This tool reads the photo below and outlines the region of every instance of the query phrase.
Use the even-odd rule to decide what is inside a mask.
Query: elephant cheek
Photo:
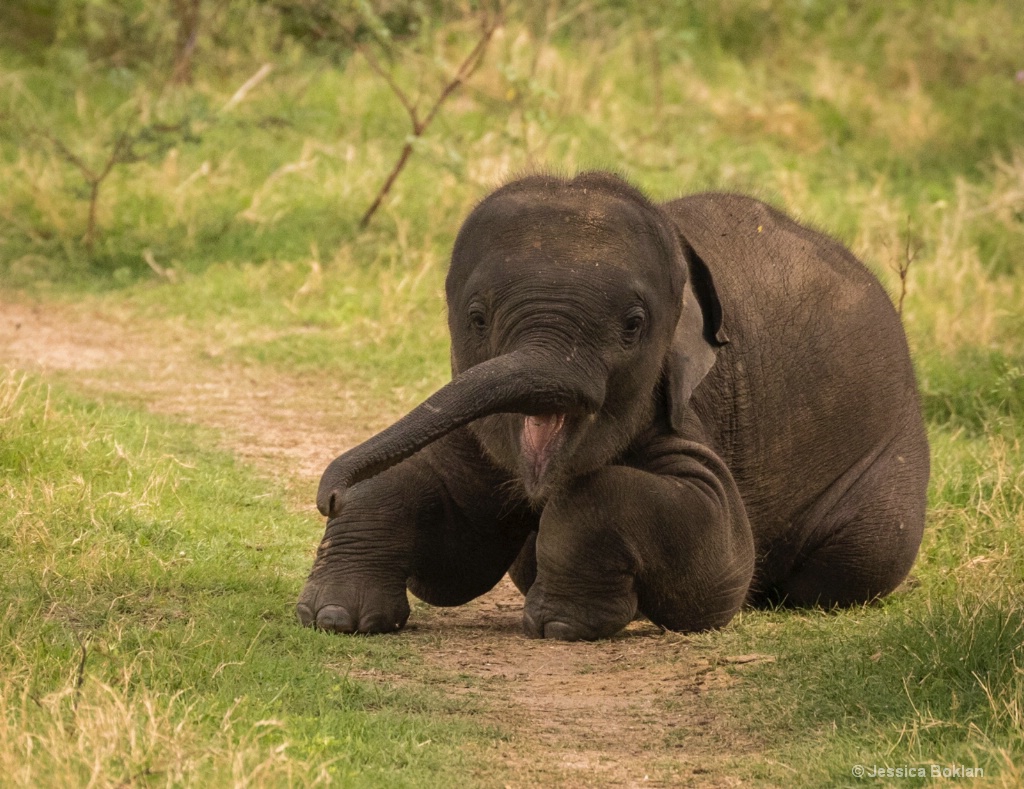
[[[518,429],[521,416],[512,414],[501,414],[484,417],[470,424],[470,429],[488,458],[498,467],[513,475],[518,475],[520,471],[519,459],[520,461]]]

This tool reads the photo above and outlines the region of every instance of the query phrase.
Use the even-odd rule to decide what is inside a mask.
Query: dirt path
[[[662,632],[646,621],[634,623],[623,636],[591,645],[526,640],[521,634],[522,598],[506,578],[493,592],[464,607],[443,610],[416,603],[405,638],[417,645],[424,664],[385,675],[362,671],[364,677],[396,684],[432,682],[466,698],[483,722],[510,733],[487,759],[498,763],[497,776],[478,776],[489,784],[499,776],[511,786],[740,786],[729,765],[759,750],[760,737],[720,710],[721,692],[742,678],[742,667],[763,656],[725,656],[700,647],[698,641]],[[0,363],[60,379],[93,396],[117,395],[157,412],[217,430],[223,446],[285,483],[297,496],[311,496],[320,473],[335,451],[358,442],[395,418],[352,392],[335,391],[324,399],[322,382],[224,361],[214,341],[181,322],[144,322],[135,315],[100,313],[93,309],[47,304],[0,303]]]

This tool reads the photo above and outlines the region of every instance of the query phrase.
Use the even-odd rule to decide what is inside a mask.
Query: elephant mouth
[[[539,488],[552,459],[564,442],[566,414],[533,415],[524,417],[520,442],[520,453],[525,466],[525,480],[528,488],[535,489]]]

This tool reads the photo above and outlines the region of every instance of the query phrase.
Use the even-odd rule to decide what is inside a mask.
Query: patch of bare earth
[[[758,751],[763,739],[722,708],[722,694],[742,677],[742,667],[769,656],[722,656],[687,637],[663,632],[648,622],[634,622],[620,637],[596,643],[533,642],[521,635],[522,597],[507,578],[494,591],[467,605],[448,610],[415,603],[407,630],[398,636],[414,643],[424,662],[387,673],[357,672],[366,679],[393,684],[429,683],[465,700],[469,715],[506,733],[487,756],[494,769],[475,777],[477,783],[520,786],[729,786],[743,783],[733,775],[735,762]],[[217,430],[223,446],[283,482],[301,499],[307,490],[310,507],[319,473],[337,452],[363,439],[396,417],[341,386],[325,391],[323,380],[283,374],[224,360],[214,341],[182,322],[144,321],[138,315],[101,313],[94,309],[52,304],[0,303],[0,364],[57,378],[95,397],[112,396],[141,404],[152,411]]]

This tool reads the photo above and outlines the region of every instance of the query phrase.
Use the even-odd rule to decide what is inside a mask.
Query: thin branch
[[[399,174],[404,168],[413,151],[413,146],[412,142],[406,142],[394,166],[379,190],[375,198],[360,220],[359,227],[364,230],[392,187]]]
[[[102,170],[91,179],[87,178],[90,182],[90,198],[86,232],[84,238],[87,251],[91,254],[94,242],[100,191],[103,183],[117,164],[131,160],[130,153],[132,142],[129,130],[132,121],[128,120],[120,133]]]
[[[96,180],[102,182],[110,173],[116,164],[126,162],[132,160],[131,150],[133,139],[129,132],[130,120],[122,130],[115,143],[102,171],[97,175]]]
[[[98,170],[89,165],[78,155],[71,150],[65,142],[49,130],[30,125],[23,127],[28,134],[43,138],[50,144],[57,155],[79,171],[89,190],[89,203],[86,229],[83,239],[88,252],[92,251],[97,220],[99,198],[103,184],[117,165],[137,160],[132,150],[140,135],[132,132],[132,126],[139,113],[139,107],[136,106],[123,125],[102,165]]]
[[[496,13],[493,18],[485,20],[480,39],[459,66],[453,78],[447,83],[430,108],[425,117],[419,118],[418,103],[412,103],[391,77],[365,49],[359,48],[374,71],[382,76],[408,113],[412,127],[412,133],[403,147],[395,164],[377,193],[373,201],[362,217],[359,224],[361,229],[365,229],[387,195],[411,156],[415,142],[419,140],[435,118],[444,102],[463,84],[467,81],[481,64],[488,46],[501,22],[501,15]]]
[[[58,138],[49,131],[40,131],[34,127],[29,130],[45,138],[51,143],[59,155],[79,170],[87,181],[91,184],[96,178],[96,173],[75,154]]]
[[[48,140],[59,156],[79,170],[89,189],[89,205],[86,231],[83,239],[87,249],[91,252],[93,243],[97,214],[97,208],[101,185],[113,168],[120,160],[124,148],[128,146],[128,126],[122,131],[102,169],[98,172],[90,167],[61,140],[49,131],[34,130],[38,134]]]
[[[476,70],[481,64],[488,45],[498,25],[497,18],[493,23],[484,28],[481,39],[460,66],[455,76],[446,86],[420,125],[418,133],[422,133],[434,118],[441,106],[453,92],[459,88]]]
[[[912,233],[911,218],[908,213],[907,219],[905,243],[903,258],[896,264],[895,268],[900,280],[900,292],[897,306],[898,314],[902,317],[903,304],[907,293],[907,280],[910,268],[916,257],[920,249],[912,244]]]
[[[176,39],[176,54],[169,82],[176,84],[192,84],[192,62],[198,40],[201,23],[200,4],[202,0],[173,0],[174,11],[177,17],[178,27]]]
[[[405,93],[395,81],[388,70],[383,68],[368,48],[357,44],[355,48],[359,53],[363,55],[372,70],[385,80],[391,90],[409,114],[413,128],[418,127],[419,123],[417,106],[413,104]]]
[[[77,672],[75,686],[74,690],[75,694],[73,704],[73,709],[76,713],[81,697],[82,688],[84,683],[86,663],[87,663],[88,651],[86,646],[79,635],[76,630],[74,634],[79,645],[81,654]]]

